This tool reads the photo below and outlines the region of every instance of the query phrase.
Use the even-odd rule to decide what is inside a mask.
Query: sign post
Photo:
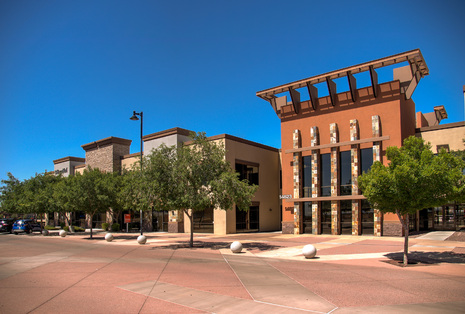
[[[126,223],[126,232],[128,233],[129,228],[128,227],[128,226],[131,221],[131,215],[129,214],[125,214],[124,217],[124,223]]]

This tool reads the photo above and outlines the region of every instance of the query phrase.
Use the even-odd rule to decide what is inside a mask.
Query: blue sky
[[[0,170],[0,179],[5,179],[8,172],[23,180],[45,170],[53,170],[53,160],[68,156],[85,157],[81,145],[110,136],[132,139],[131,152],[139,152],[139,123],[128,120],[134,110],[144,112],[144,135],[174,127],[207,132],[208,136],[226,133],[280,148],[280,123],[270,105],[254,95],[257,91],[349,66],[410,50],[420,48],[431,73],[422,79],[413,96],[417,111],[431,112],[435,105],[444,105],[450,117],[442,123],[464,121],[465,49],[465,1],[269,1],[116,1],[48,1],[0,0]]]

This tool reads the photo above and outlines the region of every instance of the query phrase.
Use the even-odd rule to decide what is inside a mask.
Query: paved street
[[[265,313],[463,313],[465,309],[465,242],[443,241],[446,236],[430,234],[410,240],[411,260],[416,263],[405,268],[397,266],[396,260],[401,258],[403,239],[391,237],[343,236],[284,235],[280,233],[261,233],[220,236],[195,234],[195,249],[187,248],[188,234],[148,233],[147,245],[136,244],[137,234],[117,234],[114,242],[106,242],[101,232],[91,241],[87,235],[74,235],[63,238],[56,235],[44,237],[39,234],[27,235],[0,234],[0,313]],[[312,244],[318,249],[317,258],[307,260],[301,255],[302,246]],[[243,242],[244,253],[232,254],[228,245],[237,240]]]

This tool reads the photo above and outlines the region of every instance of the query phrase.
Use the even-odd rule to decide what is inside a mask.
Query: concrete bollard
[[[302,250],[302,254],[306,257],[304,258],[310,259],[316,256],[317,251],[315,247],[313,245],[309,244],[307,245],[305,245]]]
[[[105,236],[105,240],[108,242],[111,242],[114,238],[114,237],[111,233],[107,233]]]
[[[67,233],[65,230],[60,230],[59,235],[62,237],[66,237]]]
[[[143,244],[145,244],[147,240],[146,236],[142,235],[141,235],[137,238],[137,242],[142,245]]]
[[[238,241],[236,241],[231,244],[230,248],[233,253],[239,253],[241,252],[243,248],[242,244]]]
[[[49,231],[47,229],[43,229],[42,231],[42,235],[44,236],[48,236],[49,235]]]

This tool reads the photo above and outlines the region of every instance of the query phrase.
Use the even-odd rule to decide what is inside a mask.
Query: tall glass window
[[[321,228],[322,234],[331,234],[331,201],[322,201],[321,204]]]
[[[331,164],[330,155],[329,153],[327,154],[321,154],[320,157],[320,166],[321,164],[320,173],[320,180],[321,186],[320,195],[323,196],[331,196]]]
[[[366,199],[361,201],[362,227],[362,234],[365,235],[373,235],[374,233],[374,212],[369,202]]]
[[[351,152],[349,151],[344,151],[340,152],[340,170],[339,172],[340,176],[339,180],[340,184],[340,195],[351,195],[352,193],[352,185],[351,162]]]
[[[303,172],[303,197],[311,197],[312,195],[312,171],[311,166],[312,168],[311,160],[311,156],[304,156],[303,158],[302,156]]]
[[[303,227],[304,231],[302,232],[310,234],[312,233],[312,202],[304,202],[303,204],[304,208]]]
[[[360,165],[361,173],[368,172],[368,171],[371,167],[373,163],[373,149],[371,148],[367,148],[365,149],[361,149],[360,152]]]
[[[351,234],[352,232],[352,201],[349,200],[345,200],[340,202],[341,218],[341,234]]]

